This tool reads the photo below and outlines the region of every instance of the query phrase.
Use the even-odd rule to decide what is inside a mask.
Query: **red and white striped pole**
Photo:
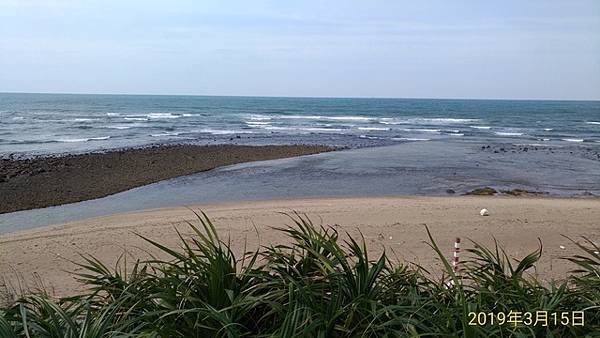
[[[454,244],[453,259],[453,269],[456,274],[458,274],[459,270],[459,265],[460,245],[460,238],[457,237]]]

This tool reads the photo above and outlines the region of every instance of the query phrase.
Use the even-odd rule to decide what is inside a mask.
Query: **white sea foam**
[[[72,119],[71,121],[76,122],[87,122],[97,120],[99,119],[93,118],[74,118],[76,119]]]
[[[402,129],[402,131],[411,132],[416,132],[433,133],[438,134],[442,131],[440,129],[436,129],[410,128],[405,128],[407,129]]]
[[[120,116],[120,113],[106,113],[107,116]]]
[[[256,114],[252,114],[254,115],[250,115],[249,119],[252,120],[258,121],[265,120],[271,120],[272,118],[272,117],[264,115]]]
[[[312,115],[280,115],[282,116],[278,116],[278,118],[283,119],[318,119],[322,118],[322,116]]]
[[[379,123],[389,125],[409,124],[420,125],[437,125],[460,124],[471,123],[479,121],[479,119],[453,118],[378,118]]]
[[[176,115],[169,113],[149,113],[151,114],[147,114],[146,116],[151,119],[174,119],[179,118],[182,116],[180,115]]]
[[[462,133],[449,133],[446,135],[455,136],[464,136],[464,134]]]
[[[439,133],[442,131],[439,129],[407,129],[407,131],[416,131],[420,132],[435,133]]]
[[[398,141],[430,141],[430,139],[426,138],[406,138],[400,137],[402,138],[391,138],[391,140]]]
[[[365,122],[373,120],[373,118],[361,116],[332,116],[310,115],[279,115],[278,118],[283,119],[298,119],[321,120],[345,121],[352,121]]]
[[[554,130],[554,128],[544,128],[544,131],[550,131]]]
[[[359,135],[359,138],[364,139],[371,139],[373,140],[378,139],[382,139],[379,137],[373,136],[363,135]]]
[[[325,128],[313,127],[309,127],[307,128],[298,128],[298,130],[301,130],[313,132],[341,132],[342,130],[343,129],[333,128]]]
[[[469,127],[476,129],[487,130],[491,129],[491,126],[476,126],[474,125]]]
[[[538,143],[527,143],[525,144],[513,144],[516,146],[525,146],[542,147],[546,147],[549,145],[546,145]]]
[[[176,136],[182,134],[178,132],[166,132],[164,133],[152,134],[149,136],[156,137],[161,137]]]
[[[133,121],[146,121],[150,120],[148,118],[140,117],[126,117],[123,119]]]
[[[194,114],[186,113],[182,114],[183,117],[190,117],[194,116]]]
[[[564,141],[569,142],[584,142],[584,139],[576,139],[570,138],[561,139]]]
[[[61,142],[71,143],[78,142],[86,142],[90,140],[87,138],[82,138],[80,139],[59,139],[56,141]]]
[[[406,124],[410,123],[406,120],[404,120],[393,118],[380,118],[378,122],[382,124],[389,125],[395,125]]]
[[[586,122],[586,124],[599,125],[600,125],[600,122],[592,121],[588,121],[590,122]]]
[[[130,126],[106,126],[106,128],[112,129],[123,130],[133,128]]]
[[[207,128],[199,130],[199,132],[204,133],[209,133],[215,135],[220,135],[239,134],[246,134],[253,133],[252,131],[244,130],[226,130],[216,129]]]
[[[252,126],[259,126],[268,125],[272,122],[262,121],[245,121],[246,124]]]
[[[297,128],[289,127],[274,126],[268,125],[256,125],[256,127],[257,127],[268,130],[297,130]]]
[[[445,124],[470,123],[478,121],[479,121],[479,119],[457,118],[419,118],[415,120],[429,122],[433,124]]]
[[[21,116],[16,116],[11,119],[16,120],[22,120],[25,118]]]
[[[80,142],[84,142],[98,140],[106,140],[110,138],[110,136],[106,136],[102,137],[95,137],[87,138],[69,139],[59,139],[56,141],[60,142],[71,143]]]
[[[325,117],[326,119],[338,121],[369,121],[373,120],[373,118],[358,116],[334,116],[330,117]]]
[[[524,133],[514,132],[495,132],[496,135],[503,136],[522,136],[523,134]]]
[[[271,126],[256,126],[268,130],[293,131],[302,132],[341,132],[344,130],[342,129],[336,128],[332,128],[310,127],[293,127]]]
[[[358,127],[359,130],[372,131],[387,131],[391,130],[390,128],[372,127]]]

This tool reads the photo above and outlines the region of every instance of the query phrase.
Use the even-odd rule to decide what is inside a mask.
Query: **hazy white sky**
[[[149,94],[376,97],[592,99],[600,99],[600,0],[529,1],[358,1],[340,0],[318,1],[124,1],[0,0],[0,92],[144,93]]]

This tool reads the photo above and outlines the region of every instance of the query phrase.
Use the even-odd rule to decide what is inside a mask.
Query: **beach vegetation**
[[[190,237],[180,234],[181,248],[169,248],[150,238],[143,238],[171,258],[127,262],[124,255],[114,267],[109,267],[92,256],[82,255],[79,265],[83,270],[74,274],[86,287],[86,293],[57,300],[42,293],[25,295],[0,309],[0,337],[255,337],[564,337],[593,336],[600,331],[600,261],[598,245],[586,238],[573,241],[582,253],[564,259],[564,264],[574,264],[571,276],[563,281],[541,282],[532,273],[544,250],[541,242],[537,250],[519,259],[512,259],[497,242],[492,248],[472,241],[459,270],[455,271],[426,227],[432,253],[438,256],[443,268],[441,272],[431,272],[415,264],[393,261],[385,251],[373,257],[369,256],[364,238],[340,232],[334,227],[315,225],[306,215],[290,214],[291,225],[275,229],[287,236],[286,244],[275,244],[237,255],[227,240],[222,240],[208,217],[200,212],[197,224],[189,224],[194,234]],[[525,324],[525,313],[547,313],[547,323]],[[573,314],[583,315],[583,326],[573,321]],[[521,321],[510,321],[509,314],[519,312]],[[562,313],[569,313],[570,322],[565,325]],[[558,312],[558,323],[551,317]]]

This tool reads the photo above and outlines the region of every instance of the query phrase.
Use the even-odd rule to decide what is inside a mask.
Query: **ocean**
[[[462,194],[476,188],[490,186],[500,190],[524,189],[550,196],[586,197],[600,195],[600,101],[554,101],[292,98],[174,96],[12,94],[0,94],[0,158],[84,152],[163,143],[228,144],[321,144],[345,147],[349,149],[301,157],[239,164],[166,180],[97,199],[53,207],[0,214],[0,233],[40,226],[141,209],[249,200],[315,197],[362,196],[434,195]]]
[[[357,148],[361,147],[441,140],[456,142],[503,143],[539,146],[558,146],[569,144],[588,146],[600,146],[600,101],[452,100],[438,99],[311,98],[177,96],[108,95],[34,94],[5,94],[0,94],[0,156],[74,153],[161,143],[195,143],[204,144],[221,143],[258,144],[311,143]]]

